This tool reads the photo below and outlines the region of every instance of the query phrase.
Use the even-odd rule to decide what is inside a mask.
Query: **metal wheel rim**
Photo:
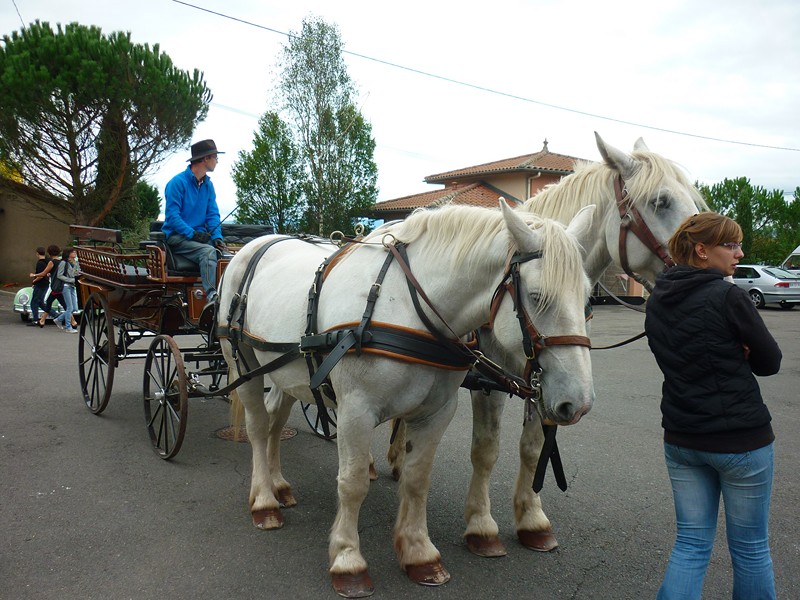
[[[167,335],[158,335],[153,340],[148,351],[144,368],[143,387],[143,397],[145,422],[154,451],[164,460],[170,459],[178,453],[181,447],[185,433],[188,415],[188,390],[183,359],[180,349],[172,337]]]
[[[762,308],[764,304],[763,296],[760,292],[756,291],[751,291],[749,295],[750,295],[751,300],[756,308]]]
[[[336,428],[336,411],[332,408],[326,408],[329,420],[330,420],[329,427],[330,435],[326,435],[322,426],[321,418],[319,412],[315,403],[306,404],[301,402],[301,406],[305,419],[312,430],[316,435],[324,439],[329,440],[336,439],[337,435]]]
[[[117,362],[113,323],[108,313],[106,298],[94,292],[86,301],[79,327],[78,361],[80,385],[86,406],[93,414],[100,414],[106,407],[110,398],[114,373]]]

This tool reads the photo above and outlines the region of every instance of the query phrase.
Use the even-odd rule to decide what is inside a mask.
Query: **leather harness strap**
[[[668,252],[656,238],[634,204],[629,199],[621,174],[614,178],[614,187],[616,202],[620,217],[619,250],[621,267],[630,277],[639,280],[630,268],[627,256],[627,231],[634,233],[645,246],[660,258],[667,268],[676,265]]]

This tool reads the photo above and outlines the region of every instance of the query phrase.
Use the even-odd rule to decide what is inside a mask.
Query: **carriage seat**
[[[196,263],[180,255],[174,255],[166,241],[166,237],[161,229],[164,221],[151,221],[149,238],[162,248],[166,255],[166,264],[168,273],[173,276],[194,277],[200,277],[199,267]],[[228,224],[222,223],[223,242],[227,245],[243,245],[261,236],[274,233],[274,228],[269,225]]]

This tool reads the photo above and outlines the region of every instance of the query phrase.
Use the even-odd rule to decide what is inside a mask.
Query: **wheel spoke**
[[[97,293],[93,293],[84,306],[84,313],[79,326],[79,358],[78,363],[81,385],[85,403],[93,413],[98,414],[104,410],[109,400],[113,378],[116,356],[113,338],[113,323],[107,312],[107,304],[105,298]]]
[[[143,391],[144,409],[147,427],[154,449],[162,459],[172,458],[179,451],[185,431],[188,403],[188,394],[185,374],[181,351],[171,337],[166,335],[158,335],[151,344],[147,356],[143,381]]]

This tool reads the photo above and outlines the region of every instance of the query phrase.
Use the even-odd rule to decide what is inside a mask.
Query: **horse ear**
[[[605,143],[596,131],[595,133],[596,141],[598,149],[605,162],[608,166],[622,175],[623,179],[627,179],[633,176],[636,169],[637,163],[630,156],[619,150]]]
[[[510,234],[519,249],[524,252],[531,252],[537,249],[541,245],[539,242],[539,232],[531,229],[529,225],[525,222],[517,212],[510,208],[504,199],[500,197],[499,202],[500,208]]]
[[[589,243],[593,237],[592,230],[592,226],[596,205],[588,205],[580,210],[570,222],[567,228],[567,232],[575,237],[583,249],[588,248],[591,244]]]
[[[634,151],[640,151],[649,152],[649,149],[642,137],[639,137],[636,141],[634,145]]]

